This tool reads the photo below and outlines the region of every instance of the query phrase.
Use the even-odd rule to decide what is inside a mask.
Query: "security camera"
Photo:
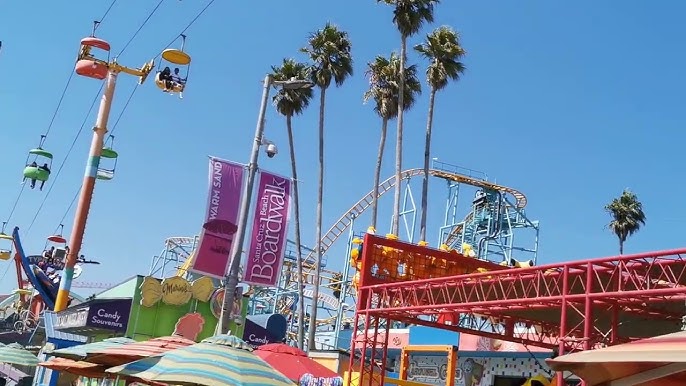
[[[279,150],[273,142],[267,139],[266,139],[262,141],[262,145],[264,145],[264,150],[266,154],[267,152],[267,157],[272,158],[279,153]]]
[[[266,153],[269,158],[273,158],[278,152],[278,150],[275,144],[271,143],[268,143],[265,149]]]

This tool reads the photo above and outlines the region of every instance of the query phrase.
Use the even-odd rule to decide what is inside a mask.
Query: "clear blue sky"
[[[686,209],[678,200],[685,185],[677,155],[683,147],[686,118],[683,106],[685,55],[682,48],[684,4],[676,1],[650,2],[633,0],[618,2],[578,1],[566,4],[542,0],[486,2],[446,1],[436,9],[436,23],[409,41],[414,44],[429,30],[444,23],[458,29],[467,52],[465,77],[437,96],[433,155],[445,161],[484,171],[500,183],[518,188],[529,197],[528,215],[541,221],[540,261],[558,261],[616,253],[617,241],[607,230],[603,205],[628,186],[644,201],[649,224],[627,243],[627,252],[683,247],[682,227]],[[329,91],[326,115],[327,155],[324,222],[326,228],[371,188],[380,122],[361,97],[366,88],[365,65],[377,54],[388,54],[399,46],[398,34],[391,23],[391,10],[373,1],[342,1],[302,0],[296,3],[255,0],[248,2],[218,1],[188,30],[187,50],[194,58],[185,100],[161,93],[151,82],[139,89],[116,130],[116,144],[121,155],[116,180],[98,184],[82,252],[103,262],[99,267],[89,267],[80,280],[114,282],[136,273],[147,273],[152,255],[161,252],[166,236],[193,235],[200,229],[206,204],[207,154],[246,163],[252,138],[264,74],[284,57],[302,58],[298,52],[309,34],[330,20],[349,32],[354,46],[355,76],[341,88]],[[90,34],[91,22],[102,15],[110,1],[43,2],[34,0],[5,2],[0,13],[0,144],[0,218],[6,218],[17,195],[26,153],[45,131],[73,65],[80,38]],[[58,224],[81,181],[94,118],[90,117],[38,219],[24,241],[29,252],[37,253]],[[207,2],[167,0],[120,58],[123,65],[139,65],[155,56]],[[315,238],[316,152],[317,103],[294,121],[301,177],[303,241],[311,246]],[[64,159],[100,83],[79,76],[73,80],[45,145],[56,157],[54,171]],[[158,1],[146,0],[133,7],[120,0],[97,32],[119,51]],[[405,166],[421,167],[427,104],[425,94],[406,117]],[[266,136],[282,146],[280,156],[261,159],[261,167],[285,174],[290,173],[284,119],[269,107]],[[27,229],[46,191],[26,190],[10,223]],[[444,181],[434,181],[431,186],[431,242],[435,244],[445,196]],[[116,119],[135,82],[135,78],[120,76],[113,114]],[[394,153],[391,135],[383,175],[392,174]],[[334,268],[342,266],[342,242],[328,256]],[[0,284],[0,292],[14,287],[12,267]],[[392,197],[383,198],[382,219],[389,219]],[[410,60],[423,68],[426,64],[411,53]],[[71,228],[71,212],[65,223],[67,234]]]

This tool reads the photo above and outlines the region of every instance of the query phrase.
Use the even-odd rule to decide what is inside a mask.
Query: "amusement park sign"
[[[291,180],[263,170],[260,175],[250,246],[248,251],[244,282],[262,286],[276,286],[280,275],[285,251],[289,216],[291,189]]]
[[[237,228],[239,205],[241,200],[244,169],[244,165],[211,157],[209,164],[209,184],[208,201],[206,215],[195,258],[190,270],[210,277],[221,278],[226,274],[229,262],[230,253],[233,246],[233,238]]]
[[[120,332],[125,332],[127,328],[131,305],[131,299],[102,299],[104,300],[95,301],[81,305],[72,310],[66,310],[57,314],[55,329],[70,332],[82,332],[98,330],[104,330]]]

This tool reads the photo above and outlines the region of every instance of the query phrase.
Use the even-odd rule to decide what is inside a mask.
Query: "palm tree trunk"
[[[295,220],[294,223],[295,232],[294,239],[296,246],[296,253],[298,278],[303,278],[303,258],[301,248],[300,213],[299,206],[299,198],[298,181],[295,151],[292,125],[291,120],[292,118],[289,114],[286,118],[291,164],[293,184],[293,204]],[[305,319],[304,300],[304,287],[302,282],[298,279],[298,306],[297,304],[298,319],[297,342],[298,348],[303,349],[304,341],[304,323]]]
[[[624,250],[623,246],[624,248],[624,242],[621,238],[619,241],[619,251],[620,255],[623,255]]]
[[[325,101],[326,89],[321,87],[320,93],[319,128],[319,166],[318,189],[316,216],[316,256],[313,294],[312,305],[308,334],[308,351],[314,349],[315,345],[315,338],[317,315],[317,309],[321,271],[322,251],[321,245],[322,231],[322,219],[323,215],[322,210],[324,175],[324,131]]]
[[[427,212],[428,208],[428,193],[429,171],[431,140],[433,118],[436,90],[433,86],[430,92],[428,113],[425,137],[424,162],[423,169],[424,175],[422,185],[421,207],[420,230],[420,241],[426,241]]]
[[[399,223],[401,191],[402,155],[403,134],[404,100],[405,78],[406,46],[406,37],[401,35],[400,65],[399,74],[398,111],[397,116],[396,160],[395,165],[395,180],[394,203],[391,233],[397,236],[399,235]]]
[[[382,123],[380,139],[378,151],[377,156],[377,161],[375,170],[374,181],[374,193],[372,203],[372,217],[371,226],[376,229],[378,206],[380,176],[385,145],[387,133],[388,118],[383,118]]]

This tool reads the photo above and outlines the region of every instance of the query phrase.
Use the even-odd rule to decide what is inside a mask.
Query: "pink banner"
[[[287,242],[290,202],[291,180],[287,178],[264,171],[261,171],[256,198],[256,204],[247,263],[243,282],[263,286],[276,286],[281,272]]]
[[[241,197],[244,171],[244,165],[211,157],[209,165],[209,184],[208,203],[206,216],[193,264],[190,271],[213,277],[222,278],[227,273],[232,248],[234,235],[237,229],[238,214]]]

